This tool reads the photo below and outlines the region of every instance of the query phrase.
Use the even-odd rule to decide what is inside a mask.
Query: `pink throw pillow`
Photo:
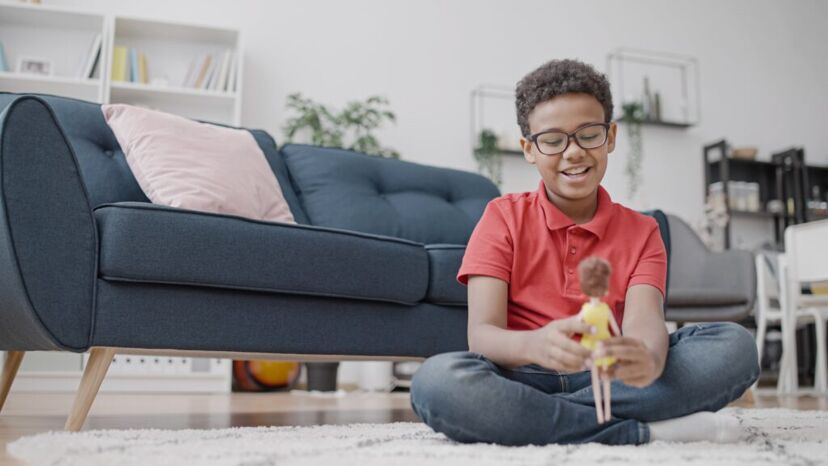
[[[140,187],[153,203],[192,210],[235,215],[266,221],[295,223],[279,184],[258,144],[248,131],[201,123],[167,113],[122,104],[102,105],[102,112],[124,152],[127,162]]]

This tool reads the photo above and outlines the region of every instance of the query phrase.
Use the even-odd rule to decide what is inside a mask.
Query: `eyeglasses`
[[[570,143],[571,139],[575,140],[576,144],[584,150],[593,149],[601,146],[607,141],[609,125],[608,123],[592,123],[584,126],[571,133],[555,130],[544,131],[530,136],[528,140],[533,141],[539,152],[545,155],[557,155],[565,152]]]

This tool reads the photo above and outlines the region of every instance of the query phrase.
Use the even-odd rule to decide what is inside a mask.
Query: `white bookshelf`
[[[143,18],[115,16],[108,46],[110,57],[116,45],[143,51],[147,58],[150,82],[146,84],[113,80],[108,75],[105,98],[107,102],[141,105],[201,120],[238,126],[240,122],[241,102],[241,65],[237,59],[235,69],[229,72],[236,74],[236,87],[230,91],[201,89],[185,86],[185,80],[191,65],[197,69],[201,59],[209,53],[216,59],[228,50],[233,51],[237,57],[241,56],[241,33],[237,30],[212,26],[159,21]]]
[[[41,93],[65,96],[100,103],[127,103],[156,109],[200,120],[239,126],[241,117],[243,47],[239,30],[217,26],[174,22],[149,18],[132,17],[46,5],[4,2],[0,0],[0,38],[10,70],[0,72],[0,91]],[[226,392],[230,390],[232,377],[230,360],[191,358],[167,358],[119,355],[115,357],[101,391],[168,392]],[[83,355],[65,352],[28,352],[13,386],[13,391],[76,391],[86,359]],[[237,58],[232,72],[236,73],[234,89],[221,91],[197,89],[183,85],[191,61],[206,54],[220,54],[231,49]],[[131,47],[143,52],[146,56],[149,84],[112,80],[112,54],[115,46]],[[101,57],[92,78],[79,77],[93,41],[98,34],[102,36]],[[20,73],[17,68],[20,57],[48,60],[52,66],[51,75]]]
[[[107,18],[101,14],[28,4],[0,3],[0,37],[10,71],[0,72],[0,90],[15,92],[32,92],[62,95],[103,103],[103,84],[99,73],[92,79],[78,78],[78,73],[84,62],[90,46],[97,34],[104,34]],[[21,73],[17,69],[20,58],[31,58],[47,60],[53,65],[51,75],[41,75]],[[100,65],[107,66],[106,56]]]
[[[0,1],[0,36],[10,71],[0,71],[0,91],[44,93],[64,96],[102,103],[126,103],[160,110],[199,120],[239,126],[241,122],[241,108],[243,57],[242,35],[239,30],[220,26],[186,23],[110,14],[51,6],[4,2]],[[220,91],[185,86],[185,79],[192,62],[196,68],[207,54],[220,58],[227,49],[237,57],[227,75],[235,75],[234,88]],[[149,82],[113,81],[112,76],[113,50],[117,45],[142,51],[146,58]],[[78,77],[94,39],[99,33],[102,37],[101,58],[91,79]],[[20,57],[48,60],[52,65],[52,75],[25,74],[18,71]]]

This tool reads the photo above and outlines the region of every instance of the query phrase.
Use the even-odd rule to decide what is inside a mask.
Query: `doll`
[[[592,256],[581,261],[578,268],[581,290],[590,299],[582,307],[579,313],[579,318],[585,323],[595,328],[595,333],[582,335],[581,344],[591,351],[595,351],[599,342],[611,338],[610,327],[616,336],[620,335],[620,330],[608,305],[600,300],[607,293],[611,268],[608,262],[598,257]],[[617,360],[613,357],[602,357],[593,360],[592,367],[592,382],[598,423],[601,424],[610,420],[611,416],[610,383],[609,379],[603,380],[603,388],[601,381],[607,370]]]

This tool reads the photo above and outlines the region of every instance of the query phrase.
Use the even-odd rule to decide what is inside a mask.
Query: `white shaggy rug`
[[[632,465],[651,464],[660,466],[685,464],[702,465],[758,464],[773,465],[810,465],[828,464],[828,412],[778,409],[729,409],[724,410],[737,416],[750,434],[744,442],[727,445],[704,443],[681,444],[657,442],[644,446],[607,446],[596,444],[557,446],[504,447],[486,444],[458,444],[418,423],[330,425],[302,427],[237,428],[213,430],[105,430],[76,433],[50,432],[22,438],[8,445],[7,450],[14,456],[35,465],[211,465],[326,465],[350,464],[367,465],[545,465]]]

